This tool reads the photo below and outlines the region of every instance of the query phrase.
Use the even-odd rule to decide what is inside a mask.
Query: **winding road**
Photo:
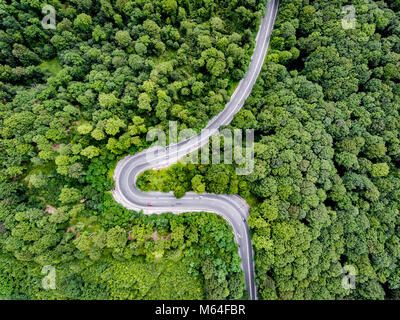
[[[249,207],[243,199],[234,195],[219,195],[204,193],[200,195],[189,191],[184,197],[177,199],[172,193],[152,192],[143,192],[136,188],[136,182],[139,174],[149,169],[166,167],[175,163],[184,156],[193,152],[208,143],[210,136],[218,134],[220,126],[229,124],[236,113],[240,110],[250,93],[263,65],[268,49],[271,35],[278,10],[279,0],[269,0],[264,18],[262,19],[256,39],[256,44],[247,73],[239,83],[230,100],[222,111],[208,123],[205,129],[199,135],[191,137],[178,143],[164,147],[152,147],[135,154],[126,157],[118,162],[114,173],[115,187],[113,194],[116,201],[128,209],[139,211],[143,210],[145,214],[172,212],[176,214],[186,212],[211,212],[221,215],[233,228],[235,241],[239,246],[239,254],[242,260],[242,268],[244,272],[246,285],[250,300],[257,300],[257,295],[254,277],[253,249],[247,221],[249,214]],[[153,206],[147,206],[150,201]]]

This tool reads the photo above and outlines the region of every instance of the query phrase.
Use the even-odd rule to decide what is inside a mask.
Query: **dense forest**
[[[234,167],[227,165],[175,165],[168,169],[143,173],[137,185],[144,190],[173,190],[176,196],[181,196],[188,190],[217,193],[239,193],[252,205],[249,221],[253,234],[252,238],[256,253],[256,272],[259,297],[263,299],[400,299],[400,293],[400,165],[400,1],[332,1],[282,0],[280,4],[279,12],[268,55],[261,74],[248,100],[231,124],[232,128],[254,128],[256,133],[255,154],[255,168],[251,175],[236,177]],[[351,266],[356,271],[356,286],[354,290],[342,286],[343,266]],[[353,5],[356,13],[354,29],[342,28],[342,19],[347,19],[341,9],[346,5]]]
[[[230,226],[221,217],[208,213],[165,214],[148,216],[122,208],[111,196],[113,171],[119,159],[148,147],[144,137],[151,128],[167,128],[169,119],[178,121],[180,128],[201,128],[221,110],[248,66],[259,21],[265,10],[265,0],[74,0],[68,1],[0,0],[0,235],[0,299],[237,299],[246,297],[243,274]],[[240,194],[251,206],[249,222],[255,251],[256,282],[260,299],[400,299],[400,114],[400,1],[364,1],[282,0],[266,61],[252,93],[229,127],[255,130],[255,169],[249,176],[236,176],[234,165],[177,164],[167,169],[144,172],[137,185],[144,190],[172,191],[179,198],[187,191]],[[42,6],[50,3],[56,10],[57,29],[42,29]],[[343,266],[352,266],[356,272],[356,289],[342,287]],[[342,7],[353,4],[355,11],[355,29],[344,29]],[[56,270],[56,289],[44,289],[42,282],[50,265]]]
[[[180,128],[202,128],[212,116],[222,110],[235,86],[245,73],[254,44],[254,36],[265,10],[266,1],[260,0],[177,0],[94,0],[48,1],[34,0],[0,1],[0,297],[10,299],[227,299],[237,299],[245,296],[244,278],[231,228],[221,217],[204,213],[150,216],[124,209],[114,201],[110,192],[113,187],[112,175],[117,161],[148,146],[145,140],[146,133],[152,128],[166,128],[169,120],[179,120]],[[42,7],[52,5],[56,13],[56,29],[42,28]],[[42,286],[42,281],[51,266],[56,270],[56,288],[48,290]]]

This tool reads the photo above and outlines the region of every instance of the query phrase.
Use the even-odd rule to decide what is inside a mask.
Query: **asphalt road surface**
[[[153,147],[123,159],[117,164],[114,174],[115,186],[113,193],[115,200],[126,208],[137,211],[143,210],[145,214],[172,212],[177,214],[184,212],[211,212],[221,215],[233,228],[235,241],[239,246],[239,254],[242,260],[241,266],[244,272],[246,285],[250,299],[257,300],[257,293],[254,278],[253,250],[247,220],[249,213],[249,207],[243,199],[234,195],[219,195],[204,193],[200,195],[193,192],[186,193],[184,197],[177,199],[172,193],[150,192],[143,192],[136,188],[136,183],[138,175],[146,170],[155,168],[166,167],[175,163],[184,156],[191,153],[207,143],[210,136],[218,134],[220,126],[229,124],[232,120],[234,115],[240,110],[249,95],[262,67],[269,45],[270,37],[275,21],[279,4],[279,0],[270,0],[267,5],[266,13],[260,25],[256,40],[256,44],[247,73],[241,81],[223,111],[211,120],[203,131],[199,135],[191,137],[176,144],[165,147]]]

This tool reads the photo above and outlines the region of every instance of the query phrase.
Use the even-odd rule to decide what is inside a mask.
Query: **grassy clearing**
[[[39,66],[39,67],[42,71],[47,72],[53,75],[55,75],[60,71],[62,70],[62,66],[58,58],[58,57],[52,59],[47,61],[43,61]]]

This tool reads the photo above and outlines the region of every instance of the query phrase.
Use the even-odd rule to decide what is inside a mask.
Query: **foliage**
[[[232,127],[244,129],[253,127],[256,131],[254,172],[246,176],[235,176],[233,168],[222,165],[183,167],[175,166],[161,171],[144,173],[137,184],[144,189],[169,191],[182,186],[188,191],[196,188],[199,178],[191,185],[191,180],[200,175],[207,191],[217,193],[240,193],[248,199],[250,194],[257,197],[257,203],[251,206],[249,224],[252,229],[255,252],[257,284],[260,298],[266,299],[397,299],[400,281],[399,274],[399,163],[400,155],[399,124],[400,88],[398,73],[400,69],[399,9],[395,2],[351,1],[357,12],[355,29],[342,29],[341,1],[280,1],[279,14],[271,40],[271,46],[260,76],[243,108],[234,118]],[[356,290],[345,289],[341,284],[344,276],[342,268],[347,265],[353,266],[356,272]],[[244,183],[245,189],[233,190],[232,186]],[[206,179],[209,174],[215,179]]]
[[[254,42],[248,35],[256,30],[266,1],[207,1],[207,10],[201,1],[111,1],[107,0],[95,1],[14,1],[0,2],[0,159],[0,224],[1,276],[0,295],[10,298],[53,299],[197,298],[214,297],[220,299],[240,298],[243,294],[244,282],[236,247],[224,220],[208,215],[198,219],[197,214],[176,218],[171,215],[147,218],[140,213],[124,210],[114,202],[109,192],[113,187],[112,172],[118,160],[150,146],[144,139],[151,128],[167,129],[168,120],[181,120],[180,126],[199,129],[223,107],[228,98],[228,92],[243,75],[249,61]],[[53,264],[60,273],[60,285],[54,292],[40,289],[41,267]],[[46,3],[56,8],[56,29],[43,29],[41,9]],[[111,264],[110,271],[116,278],[101,278],[103,264]],[[147,277],[158,275],[151,284],[138,273],[139,268],[149,270]],[[201,263],[206,259],[212,262],[205,281]],[[198,178],[192,182],[199,193],[205,188]],[[124,287],[126,273],[133,276],[129,289]],[[128,231],[137,232],[138,239],[129,239]],[[157,232],[167,239],[148,239]],[[215,235],[207,235],[204,228],[211,228]],[[244,13],[249,20],[241,21]]]

